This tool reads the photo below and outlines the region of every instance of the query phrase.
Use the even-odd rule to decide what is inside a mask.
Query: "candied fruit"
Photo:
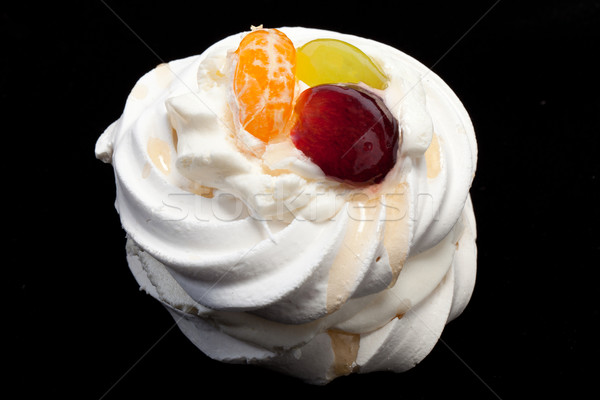
[[[377,183],[382,181],[395,164],[400,141],[400,133],[398,123],[379,96],[356,85],[325,84],[309,88],[302,92],[298,98],[294,110],[294,123],[290,133],[294,145],[321,168],[326,175],[345,181],[356,183]]]
[[[316,39],[305,44],[297,49],[297,78],[310,86],[332,83],[358,83],[362,82],[376,89],[385,89],[388,79],[381,69],[371,58],[358,48],[346,42],[335,39]]]
[[[237,58],[233,81],[233,89],[241,126],[252,135],[266,142],[283,132],[292,113],[295,81],[296,51],[292,42],[285,34],[276,29],[259,29],[251,32],[244,37],[235,53]]]

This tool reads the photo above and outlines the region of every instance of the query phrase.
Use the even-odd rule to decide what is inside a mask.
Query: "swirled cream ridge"
[[[183,332],[202,352],[219,361],[261,364],[315,384],[324,384],[341,375],[381,370],[404,371],[418,364],[436,344],[446,323],[461,314],[470,299],[476,275],[476,229],[469,191],[476,167],[477,149],[473,126],[459,99],[437,75],[401,51],[365,38],[323,30],[300,28],[279,28],[298,46],[317,38],[336,38],[354,45],[374,59],[389,78],[389,85],[379,93],[400,124],[402,140],[396,165],[380,184],[358,188],[327,178],[322,171],[289,142],[264,145],[239,129],[230,106],[228,53],[236,49],[244,33],[222,39],[200,55],[161,64],[140,79],[131,92],[121,117],[107,128],[96,144],[96,157],[114,166],[116,185],[116,207],[127,235],[127,261],[141,288],[165,305]]]

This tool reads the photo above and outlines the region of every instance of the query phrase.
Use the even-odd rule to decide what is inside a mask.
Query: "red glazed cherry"
[[[396,161],[400,137],[398,123],[380,97],[356,85],[345,85],[325,84],[308,88],[300,94],[294,109],[296,119],[290,134],[294,145],[320,167],[326,175],[355,183],[379,183],[394,165]]]

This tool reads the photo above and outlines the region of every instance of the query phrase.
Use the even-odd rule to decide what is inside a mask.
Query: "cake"
[[[399,50],[373,40],[331,31],[294,27],[271,28],[253,27],[250,31],[232,35],[212,45],[202,54],[161,64],[140,79],[130,93],[122,115],[97,140],[95,157],[115,167],[116,205],[126,237],[127,264],[141,288],[165,306],[185,336],[210,358],[223,362],[258,364],[321,386],[342,375],[380,371],[407,371],[425,358],[437,342],[445,325],[462,313],[470,299],[476,276],[476,226],[469,190],[476,170],[477,145],[470,117],[456,95],[434,72]]]

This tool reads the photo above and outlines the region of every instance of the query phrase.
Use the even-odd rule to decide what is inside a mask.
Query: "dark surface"
[[[21,395],[10,398],[32,398],[31,393],[77,399],[200,398],[208,396],[207,388],[216,388],[216,395],[349,395],[357,393],[386,394],[408,399],[451,398],[503,399],[540,397],[551,394],[582,394],[597,375],[599,306],[597,301],[599,170],[599,93],[600,1],[513,2],[502,0],[464,3],[400,2],[346,2],[343,9],[318,2],[293,2],[290,10],[281,2],[253,1],[234,7],[230,2],[143,2],[89,1],[70,6],[3,6],[1,17],[3,60],[0,73],[5,164],[4,212],[10,224],[4,267],[8,274],[8,316],[4,324],[9,383]],[[479,166],[472,190],[479,231],[479,262],[477,284],[470,304],[461,317],[448,325],[434,351],[414,369],[404,374],[377,373],[340,378],[325,387],[314,387],[256,367],[220,364],[207,359],[181,334],[164,308],[139,290],[125,263],[124,234],[113,206],[115,191],[112,169],[94,158],[94,144],[103,129],[120,116],[126,97],[138,78],[161,62],[197,54],[217,40],[261,23],[269,27],[300,25],[341,31],[371,38],[395,46],[430,67],[455,90],[472,117],[479,143]]]

